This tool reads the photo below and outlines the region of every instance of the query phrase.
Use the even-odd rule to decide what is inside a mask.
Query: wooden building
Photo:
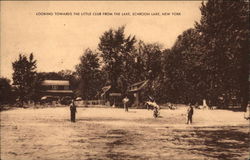
[[[101,91],[99,95],[100,95],[99,98],[99,99],[104,101],[106,105],[110,105],[113,106],[111,105],[117,106],[121,106],[121,104],[122,94],[118,92],[115,92],[111,85],[107,85],[109,86],[104,86]]]
[[[149,80],[143,80],[145,81],[138,82],[133,84],[128,87],[128,92],[131,96],[131,93],[134,97],[133,106],[137,106],[137,108],[140,104],[141,103],[143,102],[142,93],[143,95],[144,90],[149,83]]]
[[[50,96],[62,98],[63,97],[70,96],[68,97],[73,97],[73,91],[71,89],[70,84],[68,80],[44,80],[41,85],[42,85],[41,96],[41,97],[46,96]]]
[[[111,90],[111,85],[107,85],[109,86],[104,86],[101,91],[100,93],[100,97],[98,97],[102,100],[108,101],[109,99],[109,94]]]

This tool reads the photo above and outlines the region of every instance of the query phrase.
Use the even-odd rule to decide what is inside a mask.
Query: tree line
[[[76,65],[74,71],[66,71],[47,73],[37,73],[35,70],[37,65],[32,53],[28,58],[24,55],[20,55],[18,60],[13,63],[14,74],[13,75],[13,83],[20,86],[17,90],[22,99],[36,99],[36,91],[39,87],[38,82],[44,79],[68,79],[72,85],[76,95],[80,96],[84,99],[95,99],[103,86],[111,85],[115,91],[126,94],[128,86],[134,83],[149,79],[149,84],[146,90],[147,94],[154,96],[157,102],[162,103],[170,102],[175,103],[201,103],[202,99],[208,100],[209,105],[215,105],[223,107],[233,103],[241,104],[243,111],[248,104],[249,92],[249,59],[248,55],[249,51],[249,10],[248,8],[249,2],[237,1],[223,1],[209,0],[201,4],[201,18],[200,22],[196,22],[193,28],[188,29],[178,36],[174,44],[171,48],[166,49],[158,43],[146,43],[141,40],[137,39],[135,35],[125,35],[125,26],[110,29],[101,34],[97,50],[86,49],[80,58],[80,63]],[[10,87],[1,88],[1,99],[6,99],[5,94]],[[8,80],[2,78],[0,82],[7,84]]]

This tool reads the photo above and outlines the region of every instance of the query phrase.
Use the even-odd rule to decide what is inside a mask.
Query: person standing
[[[77,109],[76,111],[76,106],[74,102],[74,101],[73,99],[70,105],[71,118],[71,122],[75,122],[76,115]]]
[[[127,97],[127,95],[123,100],[125,112],[128,112],[128,105],[127,104],[129,100]]]
[[[187,124],[190,124],[188,123],[192,124],[192,118],[194,111],[194,110],[191,104],[189,104],[189,106],[187,110]]]
[[[208,109],[208,106],[206,102],[206,99],[203,99],[203,109]]]

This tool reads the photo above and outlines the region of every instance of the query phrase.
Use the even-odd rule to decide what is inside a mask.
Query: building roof
[[[117,97],[118,95],[118,97],[123,95],[120,93],[110,93],[110,96]]]
[[[69,81],[67,80],[44,80],[42,83],[42,85],[48,86],[51,85],[58,85],[61,86],[59,85],[64,86],[69,86]]]
[[[43,92],[50,93],[73,93],[73,91],[71,90],[47,90]]]
[[[138,82],[133,84],[129,86],[128,91],[130,92],[134,92],[138,91],[142,89],[147,85],[148,81],[149,80],[145,80],[145,81]]]
[[[102,88],[102,92],[101,96],[104,96],[107,91],[111,89],[111,85],[107,86],[106,86]]]
[[[137,82],[131,85],[130,86],[130,87],[135,86],[139,86],[143,84],[147,81],[149,80],[145,80],[143,81]]]

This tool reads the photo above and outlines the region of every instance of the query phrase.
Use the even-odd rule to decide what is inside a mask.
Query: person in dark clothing
[[[187,124],[190,124],[188,123],[192,124],[192,118],[194,111],[194,110],[191,104],[189,104],[189,106],[187,110]]]
[[[70,105],[71,118],[71,122],[75,122],[76,115],[77,109],[76,111],[76,106],[74,102],[74,101],[73,99]]]

